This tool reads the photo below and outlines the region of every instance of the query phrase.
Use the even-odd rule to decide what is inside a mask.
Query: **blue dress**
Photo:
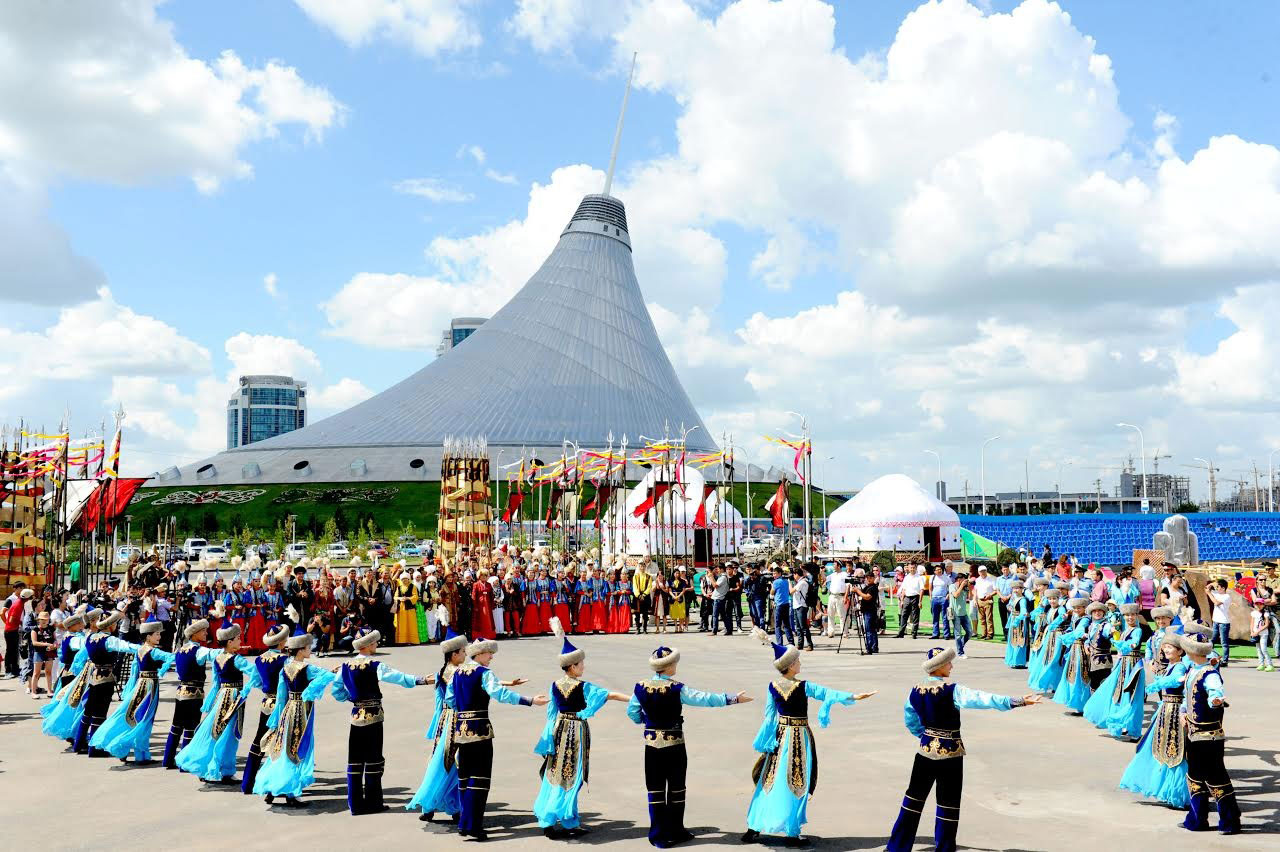
[[[1122,637],[1113,644],[1122,655],[1106,680],[1102,682],[1085,706],[1084,716],[1097,727],[1106,729],[1111,735],[1119,738],[1127,736],[1137,738],[1142,730],[1145,694],[1144,690],[1145,676],[1141,647],[1141,627],[1135,626],[1126,629]]]
[[[1056,689],[1057,684],[1061,677],[1063,649],[1060,645],[1060,638],[1068,616],[1065,607],[1060,607],[1057,613],[1049,620],[1044,632],[1039,655],[1039,663],[1034,677],[1030,683],[1031,687],[1040,692],[1051,692]]]
[[[1187,661],[1179,661],[1162,676],[1156,678],[1145,688],[1148,693],[1160,693],[1160,702],[1145,733],[1137,746],[1136,753],[1123,774],[1119,787],[1165,803],[1175,808],[1184,809],[1190,806],[1187,776],[1185,744],[1180,715],[1184,681],[1191,666]]]
[[[1009,610],[1009,622],[1005,629],[1006,641],[1005,664],[1012,668],[1018,669],[1027,667],[1030,636],[1028,609],[1029,605],[1026,598],[1020,595],[1011,599]]]
[[[832,690],[808,681],[780,678],[769,685],[769,700],[765,702],[763,722],[752,745],[762,755],[753,774],[756,784],[747,814],[747,827],[761,834],[798,837],[806,821],[807,802],[816,787],[818,761],[815,741],[808,724],[808,698],[820,701],[818,720],[820,727],[828,727],[832,705],[856,703],[852,693]]]
[[[159,681],[173,664],[174,655],[145,645],[136,654],[131,676],[124,689],[121,703],[91,738],[90,747],[109,752],[114,757],[125,759],[132,752],[136,761],[147,761],[151,759],[150,738],[159,702]]]
[[[427,729],[426,738],[434,742],[434,749],[428,763],[421,783],[414,796],[406,806],[407,810],[420,809],[425,814],[440,812],[453,816],[460,813],[461,807],[457,767],[454,759],[453,736],[456,719],[456,709],[452,704],[447,688],[456,670],[453,665],[445,665],[435,683],[435,701],[433,715]]]
[[[589,771],[590,732],[587,720],[602,708],[608,700],[608,690],[566,675],[552,684],[549,693],[551,699],[547,706],[547,721],[533,752],[544,757],[541,773],[542,780],[540,790],[533,807],[539,826],[544,829],[559,824],[562,828],[569,829],[579,827],[578,798],[581,787],[587,782]]]
[[[262,686],[256,668],[250,660],[237,654],[231,654],[224,651],[215,658],[213,668],[213,683],[201,708],[204,717],[191,741],[177,753],[176,762],[178,768],[211,782],[233,777],[236,773],[236,755],[243,730],[245,700],[252,690]]]
[[[1061,678],[1053,696],[1055,702],[1066,706],[1078,713],[1083,713],[1084,706],[1092,694],[1088,679],[1089,659],[1086,647],[1086,639],[1092,621],[1089,617],[1081,615],[1077,619],[1070,632],[1062,635],[1059,644],[1067,646],[1066,659]]]
[[[64,670],[72,675],[71,680],[60,689],[52,700],[42,708],[42,732],[59,739],[72,740],[76,735],[84,709],[88,688],[87,656],[80,653],[87,634],[82,631],[64,636],[61,644],[59,656],[63,663]]]
[[[337,675],[305,661],[290,660],[283,669],[277,691],[275,708],[268,722],[269,730],[262,742],[265,761],[258,773],[253,792],[259,795],[298,797],[314,780],[314,725],[313,702],[321,697]]]
[[[1028,687],[1033,684],[1041,667],[1042,659],[1042,651],[1047,624],[1051,611],[1047,601],[1042,599],[1031,611],[1028,617],[1031,629],[1029,635],[1027,677]]]

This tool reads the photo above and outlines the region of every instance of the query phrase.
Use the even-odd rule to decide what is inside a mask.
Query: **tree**
[[[1200,511],[1200,507],[1197,503],[1189,501],[1185,501],[1180,503],[1173,508],[1173,513],[1178,514],[1196,513]]]
[[[276,527],[274,532],[273,541],[275,549],[275,554],[276,558],[283,558],[284,552],[286,545],[286,539],[285,530],[281,521],[277,521]]]
[[[880,550],[874,554],[871,560],[872,565],[880,568],[883,574],[892,575],[896,568],[893,552],[888,550]]]
[[[1016,567],[1018,560],[1018,555],[1017,551],[1011,548],[1005,547],[998,552],[996,559],[996,563],[997,567],[1001,568],[1008,564],[1011,567]]]
[[[338,528],[334,517],[329,517],[325,522],[316,547],[317,551],[322,555],[327,551],[328,545],[336,541],[338,537]]]

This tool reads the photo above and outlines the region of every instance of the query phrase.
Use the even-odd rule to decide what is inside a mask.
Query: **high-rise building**
[[[443,331],[441,340],[437,347],[436,352],[437,357],[441,356],[458,345],[483,325],[487,318],[475,317],[459,317],[452,320],[449,326]]]
[[[227,402],[227,449],[233,449],[280,435],[304,427],[306,423],[306,383],[287,376],[263,375],[240,376],[238,390]]]

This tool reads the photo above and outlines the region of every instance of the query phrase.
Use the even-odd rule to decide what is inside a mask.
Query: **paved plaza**
[[[11,848],[97,849],[146,837],[148,844],[214,849],[470,847],[441,825],[427,825],[402,809],[419,784],[428,755],[423,731],[431,713],[432,689],[386,687],[387,814],[353,818],[346,812],[344,782],[349,707],[327,698],[317,705],[317,783],[307,791],[308,809],[292,811],[155,766],[135,768],[63,753],[63,744],[39,734],[39,706],[12,680],[0,682],[0,788]],[[1227,839],[1214,833],[1191,835],[1178,827],[1182,814],[1114,789],[1134,747],[1111,739],[1053,703],[1006,713],[965,711],[964,734],[968,751],[960,831],[961,848],[1015,850],[1081,849],[1094,844],[1138,850],[1280,849],[1280,780],[1275,731],[1280,679],[1240,665],[1225,672],[1229,701],[1227,758],[1244,814],[1245,834]],[[819,789],[810,803],[807,831],[818,849],[882,849],[907,783],[915,744],[901,723],[905,691],[920,678],[920,656],[934,641],[886,639],[878,657],[834,653],[834,640],[820,640],[818,652],[803,655],[803,677],[844,690],[880,690],[878,695],[853,707],[835,707],[831,728],[815,729],[820,755]],[[687,824],[699,835],[689,848],[737,850],[751,791],[752,742],[762,716],[759,702],[716,710],[688,709],[685,726],[690,756]],[[713,637],[696,634],[586,637],[588,679],[624,693],[647,674],[646,657],[659,642],[675,643],[683,653],[678,678],[704,690],[747,691],[759,700],[772,673],[770,652],[745,635]],[[574,843],[626,850],[649,848],[640,733],[619,703],[609,703],[593,721],[590,782],[580,803],[590,834]],[[490,845],[501,849],[554,848],[539,831],[530,809],[538,789],[538,760],[531,751],[545,718],[543,709],[497,705],[494,711],[497,748],[489,813]],[[527,677],[524,693],[545,692],[555,675],[558,641],[548,638],[504,643],[492,666],[502,678]],[[1023,695],[1026,677],[1002,664],[1003,645],[974,642],[956,668],[956,681],[985,690]],[[440,654],[433,646],[385,650],[379,658],[404,671],[426,673],[438,670]],[[167,680],[152,745],[159,754],[172,709],[172,678]],[[921,825],[920,849],[931,848],[932,800]],[[249,732],[257,715],[257,695],[249,700]],[[340,659],[315,660],[331,668]]]

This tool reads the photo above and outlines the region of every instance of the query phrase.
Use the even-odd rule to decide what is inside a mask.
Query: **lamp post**
[[[941,467],[940,454],[932,450],[926,449],[922,452],[934,456],[937,464],[937,478],[935,482],[935,497],[941,501],[943,498],[941,492]]]
[[[1274,488],[1275,490],[1274,475],[1273,458],[1276,452],[1280,452],[1280,448],[1271,451],[1268,457],[1268,512],[1274,512]]]
[[[500,448],[493,469],[494,493],[494,504],[493,523],[491,524],[493,535],[493,540],[492,547],[496,550],[500,527],[500,485],[499,472],[501,468],[501,459],[506,448]]]
[[[987,514],[985,482],[985,449],[988,444],[1002,437],[997,435],[986,439],[981,446],[980,453],[980,485],[982,492],[981,502],[982,512],[984,516]]]
[[[1065,511],[1063,502],[1061,485],[1062,481],[1062,473],[1063,467],[1072,465],[1072,462],[1066,461],[1068,462],[1059,462],[1058,469],[1058,476],[1056,484],[1056,488],[1059,504],[1059,513],[1064,513]]]
[[[824,522],[828,521],[829,517],[827,511],[826,496],[826,492],[828,489],[828,483],[825,477],[825,465],[826,461],[834,460],[834,456],[830,457],[824,457],[822,465],[823,491],[822,496],[822,505],[824,518]],[[828,532],[828,538],[829,536],[829,529]]]
[[[1208,470],[1210,511],[1216,511],[1216,492],[1215,469],[1212,461],[1199,457],[1194,457],[1193,460],[1203,462]]]
[[[1138,434],[1140,442],[1142,485],[1142,510],[1144,513],[1149,512],[1150,507],[1148,502],[1146,472],[1145,465],[1145,445],[1142,430],[1136,425],[1125,423],[1117,423],[1116,426],[1123,428],[1133,428]]]

